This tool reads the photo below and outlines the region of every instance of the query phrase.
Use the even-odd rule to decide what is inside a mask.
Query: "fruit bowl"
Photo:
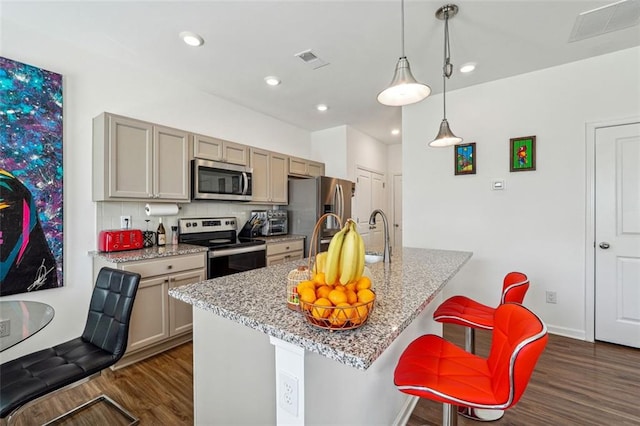
[[[371,300],[364,302],[358,302],[351,304],[338,305],[338,306],[319,304],[300,301],[300,309],[307,321],[314,326],[332,331],[337,330],[348,330],[357,328],[363,325],[367,321],[373,310],[375,299],[375,293],[371,292],[374,296]]]

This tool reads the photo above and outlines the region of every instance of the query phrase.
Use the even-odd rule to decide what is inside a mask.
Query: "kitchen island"
[[[440,291],[473,254],[467,252],[404,248],[394,255],[390,264],[378,263],[367,266],[377,297],[375,307],[366,324],[354,330],[332,332],[309,325],[300,313],[287,308],[285,295],[287,272],[306,261],[291,262],[171,289],[170,295],[193,305],[194,371],[194,407],[196,424],[386,424],[403,423],[410,414],[414,400],[396,390],[393,384],[393,371],[399,355],[413,338],[426,333],[441,333],[441,327],[430,318],[441,299]]]

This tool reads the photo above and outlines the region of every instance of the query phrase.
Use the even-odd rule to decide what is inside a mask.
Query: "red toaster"
[[[143,248],[143,235],[141,230],[133,229],[117,229],[115,230],[106,230],[100,231],[98,241],[98,250],[104,252],[124,251],[125,250],[139,249]]]

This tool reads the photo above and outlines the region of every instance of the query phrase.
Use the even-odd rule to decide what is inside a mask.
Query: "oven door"
[[[246,247],[228,248],[218,250],[214,249],[210,250],[209,254],[208,273],[208,279],[215,278],[259,268],[266,266],[266,245],[263,244]]]

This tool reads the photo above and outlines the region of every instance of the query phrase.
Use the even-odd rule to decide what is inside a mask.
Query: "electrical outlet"
[[[285,372],[280,372],[279,391],[279,402],[281,407],[292,415],[297,416],[298,414],[298,379]]]
[[[121,216],[120,217],[120,227],[123,229],[127,229],[131,228],[132,224],[131,216],[129,215],[123,215]]]
[[[546,303],[555,304],[557,303],[557,293],[553,291],[546,291]]]
[[[9,336],[10,334],[10,319],[0,319],[0,338]]]

